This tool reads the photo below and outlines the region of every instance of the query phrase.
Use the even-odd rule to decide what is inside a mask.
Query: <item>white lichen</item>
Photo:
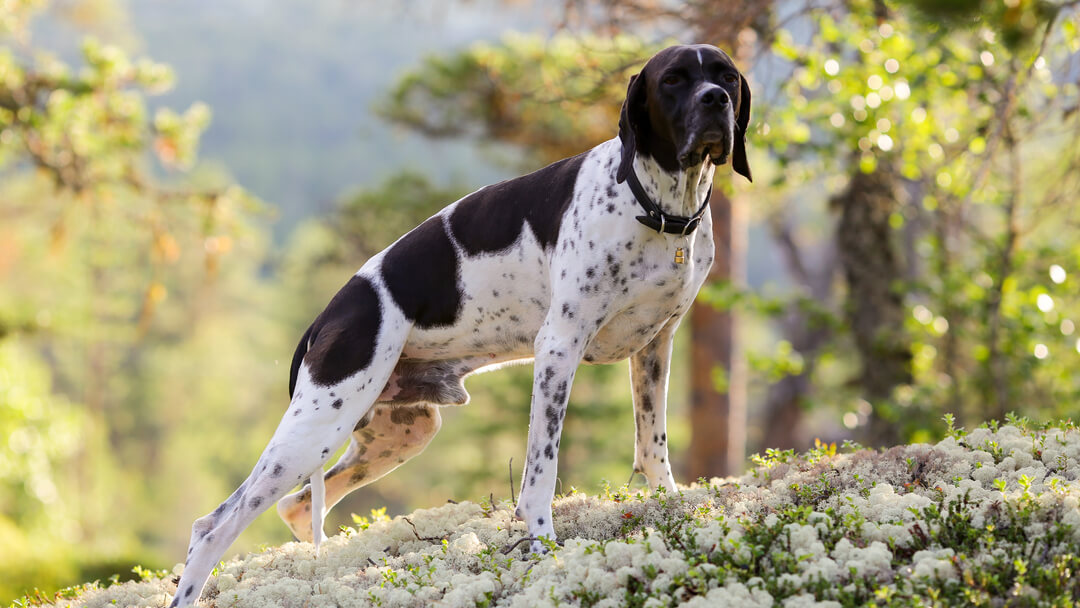
[[[802,606],[921,605],[933,596],[935,605],[961,605],[1019,597],[1044,598],[1077,591],[1067,574],[1080,568],[1080,433],[1072,427],[1033,431],[1009,426],[957,433],[933,446],[913,445],[883,451],[768,460],[746,476],[681,488],[677,494],[620,491],[597,497],[577,493],[557,499],[554,508],[556,532],[565,543],[538,557],[523,553],[527,543],[503,552],[526,535],[526,526],[512,517],[512,505],[449,504],[384,521],[326,539],[317,559],[312,544],[290,543],[228,562],[209,581],[201,603],[216,607],[429,606],[651,606]],[[89,585],[75,599],[56,601],[55,606],[163,606],[175,591],[174,576],[104,587]]]

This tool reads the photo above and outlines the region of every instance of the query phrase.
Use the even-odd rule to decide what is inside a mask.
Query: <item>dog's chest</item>
[[[602,264],[586,265],[585,274],[595,265],[594,282],[590,284],[583,280],[578,286],[580,294],[582,286],[590,296],[581,300],[583,314],[594,316],[595,332],[584,353],[585,362],[607,363],[625,359],[649,343],[664,326],[681,318],[692,304],[711,266],[713,255],[711,236],[711,222],[707,222],[693,235],[686,237],[651,235],[648,239],[623,242],[619,248],[629,254],[619,258],[612,252],[602,252]]]

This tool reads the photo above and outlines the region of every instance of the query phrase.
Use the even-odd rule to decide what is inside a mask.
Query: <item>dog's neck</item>
[[[646,193],[665,212],[672,215],[687,217],[695,213],[703,204],[713,182],[715,167],[706,156],[701,164],[681,171],[671,172],[664,170],[652,157],[636,154],[633,163],[633,167]]]

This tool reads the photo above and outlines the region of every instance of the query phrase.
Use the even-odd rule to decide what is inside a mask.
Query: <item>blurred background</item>
[[[670,443],[678,481],[739,473],[755,452],[850,440],[872,447],[941,437],[947,415],[968,426],[1013,412],[1039,421],[1074,416],[1080,384],[1080,229],[1079,0],[693,0],[438,1],[302,0],[3,0],[0,11],[0,602],[93,579],[129,578],[133,564],[165,569],[182,560],[192,520],[211,510],[245,478],[287,405],[288,362],[304,328],[366,258],[460,195],[586,149],[615,135],[626,83],[652,53],[673,42],[709,42],[728,51],[752,82],[751,184],[720,169],[711,208],[719,237],[716,267],[677,343],[670,398]],[[470,405],[444,410],[444,429],[423,455],[350,497],[331,514],[327,530],[384,505],[391,516],[453,500],[505,500],[518,479],[527,430],[531,368],[519,367],[469,379]],[[623,484],[631,473],[633,425],[626,365],[584,367],[574,385],[560,459],[560,492]],[[233,552],[287,541],[291,537],[271,509],[241,537]]]

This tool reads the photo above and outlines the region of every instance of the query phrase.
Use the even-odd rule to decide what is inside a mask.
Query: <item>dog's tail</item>
[[[299,343],[293,356],[290,373],[289,390],[290,399],[292,398],[297,380],[300,367],[304,357],[307,353],[312,335],[314,324],[312,324],[305,332]]]

